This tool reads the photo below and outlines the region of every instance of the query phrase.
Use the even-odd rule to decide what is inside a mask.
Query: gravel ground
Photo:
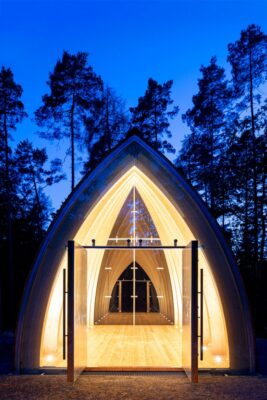
[[[247,399],[252,400],[267,400],[267,377],[259,376],[233,376],[201,375],[199,384],[191,385],[184,375],[165,375],[82,375],[75,384],[67,384],[65,375],[20,375],[22,376],[8,375],[0,376],[0,400],[11,400],[15,399],[24,400],[63,400],[72,399],[83,400],[92,399],[96,400],[100,399],[117,400],[125,399],[140,400],[191,400],[195,399],[216,400],[243,400]]]

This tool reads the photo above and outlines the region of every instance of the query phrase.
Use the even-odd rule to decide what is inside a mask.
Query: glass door
[[[182,265],[182,301],[183,305],[182,322],[182,362],[184,370],[191,382],[198,382],[198,241],[193,241],[183,250]]]
[[[67,365],[67,378],[68,382],[74,382],[83,371],[87,364],[87,292],[87,251],[77,243],[73,241],[68,241],[68,295],[67,300],[68,320],[67,324],[68,328]]]
[[[173,296],[172,286],[168,263],[174,261],[178,264],[181,257],[178,247],[172,246],[163,249],[162,244],[155,225],[138,191],[133,187],[119,213],[106,243],[100,243],[99,249],[96,242],[88,251],[88,255],[98,251],[103,251],[94,298],[91,302],[93,306],[93,321],[89,320],[88,329],[88,356],[87,369],[92,371],[96,369],[109,370],[118,369],[131,370],[137,368],[153,368],[162,370],[176,368],[181,368],[181,334],[178,319],[178,308],[175,304],[178,298]],[[88,259],[88,270],[90,274],[92,255]]]

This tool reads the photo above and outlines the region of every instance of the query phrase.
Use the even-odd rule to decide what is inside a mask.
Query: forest
[[[160,83],[150,77],[145,93],[140,96],[135,107],[127,109],[125,100],[118,96],[115,90],[107,85],[90,64],[88,54],[84,52],[72,54],[65,50],[47,77],[47,88],[34,115],[27,115],[27,106],[21,101],[23,89],[8,66],[2,66],[0,72],[0,247],[1,258],[0,281],[0,331],[15,329],[19,306],[25,283],[38,249],[55,214],[46,191],[48,186],[56,185],[68,175],[63,162],[68,156],[71,168],[69,187],[70,193],[82,176],[93,170],[110,151],[128,136],[137,134],[155,149],[166,156],[175,154],[175,167],[197,191],[218,223],[233,252],[246,287],[254,320],[255,331],[258,337],[267,337],[267,321],[266,198],[267,86],[267,36],[259,26],[252,24],[242,31],[235,42],[228,44],[227,71],[217,63],[216,55],[212,57],[208,65],[201,65],[198,83],[198,92],[193,95],[191,108],[181,115],[172,97],[173,80]],[[66,153],[58,152],[58,158],[52,159],[45,148],[37,148],[31,140],[37,132],[41,137],[54,144],[64,140],[69,144]],[[184,136],[180,151],[170,142],[171,134],[170,123],[180,117],[189,128],[189,133]],[[13,136],[19,137],[19,124],[26,118],[32,118],[36,125],[36,132],[32,132],[27,140],[22,140],[14,147]],[[83,165],[80,171],[77,166],[81,152],[83,156]]]

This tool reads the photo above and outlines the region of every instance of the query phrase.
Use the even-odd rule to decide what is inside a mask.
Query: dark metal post
[[[66,270],[64,267],[63,272],[63,360],[67,359],[66,358],[66,320],[66,282]]]
[[[68,333],[67,364],[68,365],[67,372],[67,378],[68,382],[74,382],[74,339],[75,341],[74,334],[74,253],[75,245],[73,240],[69,240],[68,243],[68,302],[67,306],[68,310]]]
[[[151,312],[150,311],[150,281],[146,281],[146,289],[147,303],[146,301],[147,305],[147,313]]]
[[[203,317],[204,319],[203,310],[203,273],[203,269],[200,269],[200,360],[203,360],[203,343],[204,345],[203,330],[204,326],[203,325]]]
[[[192,339],[191,345],[192,347],[191,352],[192,382],[197,383],[198,381],[198,241],[195,240],[191,242],[191,264],[192,271],[191,296],[191,341]]]
[[[120,279],[118,282],[119,286],[119,290],[118,293],[119,291],[118,302],[118,310],[120,314],[122,311],[122,282]]]

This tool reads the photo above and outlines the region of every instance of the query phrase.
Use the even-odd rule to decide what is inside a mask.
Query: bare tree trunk
[[[214,167],[214,108],[213,99],[211,99],[212,116],[211,127],[210,137],[211,141],[210,145],[211,161],[210,182],[210,207],[213,214],[215,206],[214,201],[214,178],[215,174]]]
[[[248,200],[248,182],[249,178],[248,169],[248,145],[246,142],[246,151],[245,170],[245,203],[244,212],[245,216],[244,223],[244,236],[243,234],[244,240],[244,250],[245,254],[247,253],[248,249]]]
[[[264,210],[265,203],[266,189],[266,175],[265,170],[263,170],[262,183],[262,189],[261,208],[261,222],[262,234],[260,250],[260,260],[262,264],[264,260],[264,255],[266,236],[266,218]],[[262,167],[265,168],[265,166]]]
[[[250,79],[250,101],[251,123],[252,137],[253,169],[253,192],[254,214],[254,235],[255,245],[254,243],[255,249],[255,265],[258,260],[258,204],[257,181],[257,168],[256,151],[255,147],[256,143],[255,130],[255,120],[253,100],[253,82],[252,59],[252,52],[250,49],[250,53],[249,57],[250,61],[249,65],[250,75],[249,73]]]
[[[223,157],[222,161],[223,165],[222,163],[222,227],[224,232],[225,230],[225,197],[226,197],[225,194],[226,193],[225,186],[226,185],[225,180],[226,182],[225,176],[226,174],[225,161]]]
[[[7,266],[8,288],[8,314],[7,321],[9,329],[14,327],[14,269],[13,246],[12,219],[11,201],[10,194],[10,174],[9,167],[8,140],[7,117],[6,113],[4,113],[4,132],[5,154],[5,187],[7,214],[6,213],[7,225],[7,258],[8,262]]]
[[[109,97],[110,95],[109,90],[108,88],[106,95],[106,111],[105,115],[106,119],[106,130],[105,137],[106,135],[106,140],[108,151],[110,151],[112,147],[111,139],[111,135],[109,115]]]
[[[159,140],[158,135],[157,122],[156,109],[154,106],[154,127],[155,143],[155,149],[158,150],[159,150]]]
[[[70,119],[71,147],[71,190],[73,190],[75,185],[75,149],[74,126],[74,111],[75,107],[74,96],[73,94],[72,100],[72,104],[70,112]]]
[[[34,187],[35,195],[37,206],[37,207],[38,231],[39,239],[41,239],[42,233],[41,224],[41,220],[40,216],[41,212],[41,207],[39,195],[36,181],[35,176],[34,170],[32,170],[32,175]]]

